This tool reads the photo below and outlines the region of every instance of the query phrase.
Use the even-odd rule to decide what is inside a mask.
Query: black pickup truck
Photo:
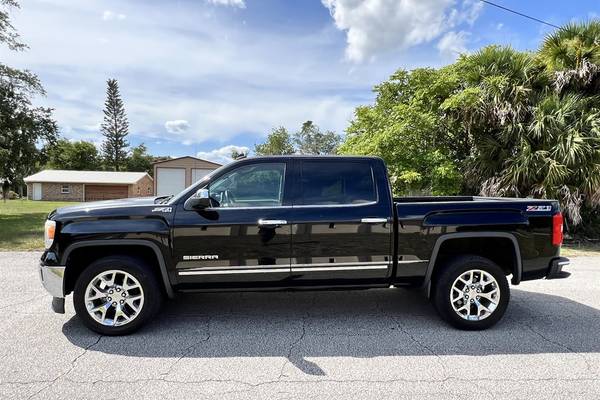
[[[53,297],[52,305],[55,312],[64,313],[65,296],[72,293],[76,313],[89,328],[102,334],[115,335],[133,332],[155,315],[164,297],[173,297],[177,292],[220,290],[292,290],[330,288],[360,289],[367,288],[423,287],[442,318],[460,329],[483,329],[494,325],[506,311],[510,296],[508,278],[514,286],[525,280],[563,278],[570,275],[561,269],[570,261],[560,256],[563,221],[558,202],[553,200],[468,197],[413,197],[393,199],[384,162],[376,157],[323,157],[284,156],[244,159],[219,168],[181,193],[167,197],[131,199],[86,203],[58,209],[50,213],[46,222],[46,249],[39,264],[42,283]]]

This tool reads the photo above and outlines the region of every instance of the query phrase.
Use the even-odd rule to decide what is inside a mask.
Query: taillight
[[[556,246],[560,246],[563,241],[563,216],[560,212],[554,215],[553,214],[552,237],[552,245]]]

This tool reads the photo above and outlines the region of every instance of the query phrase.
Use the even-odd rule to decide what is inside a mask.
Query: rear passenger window
[[[301,169],[302,183],[302,205],[348,205],[369,203],[377,200],[372,171],[370,163],[359,161],[303,161]]]

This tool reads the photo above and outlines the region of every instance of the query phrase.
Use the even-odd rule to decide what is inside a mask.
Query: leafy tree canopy
[[[264,143],[255,145],[254,151],[258,155],[274,155],[303,154],[318,155],[335,154],[341,142],[341,137],[332,131],[322,132],[318,126],[309,120],[304,123],[300,130],[291,135],[286,128],[281,126],[272,130]]]
[[[293,154],[295,151],[290,134],[289,133],[286,128],[281,126],[273,129],[264,143],[255,145],[254,153],[258,155],[286,155]]]
[[[519,52],[509,47],[489,46],[469,55],[462,55],[454,64],[438,69],[399,70],[386,81],[375,87],[376,99],[373,105],[358,107],[339,151],[344,154],[365,154],[382,156],[388,164],[395,194],[481,194],[499,196],[528,196],[559,199],[572,226],[582,222],[581,212],[597,209],[600,204],[600,47],[600,21],[591,22],[568,24],[547,37],[537,52]]]
[[[48,160],[46,167],[52,169],[77,170],[86,170],[91,171],[101,169],[102,161],[96,148],[92,143],[84,141],[71,141],[64,139],[60,139],[55,143],[46,147],[46,152]]]
[[[8,192],[10,186],[21,185],[23,177],[33,172],[44,161],[44,154],[40,149],[40,145],[52,143],[57,139],[57,126],[52,117],[52,110],[48,108],[35,107],[32,102],[32,98],[37,95],[45,95],[44,90],[37,76],[29,71],[15,69],[0,63],[0,178],[4,195]],[[23,50],[27,47],[21,42],[18,34],[11,23],[9,16],[9,9],[18,7],[18,3],[13,0],[0,0],[0,44],[5,45],[11,50]]]

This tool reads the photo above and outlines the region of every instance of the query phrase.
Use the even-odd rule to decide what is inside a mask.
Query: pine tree
[[[101,127],[102,134],[105,138],[102,144],[102,151],[107,167],[119,172],[119,168],[124,165],[127,155],[127,148],[130,144],[125,140],[128,133],[128,121],[125,112],[124,105],[119,93],[118,83],[116,79],[108,79],[107,98],[105,102],[104,117]]]

